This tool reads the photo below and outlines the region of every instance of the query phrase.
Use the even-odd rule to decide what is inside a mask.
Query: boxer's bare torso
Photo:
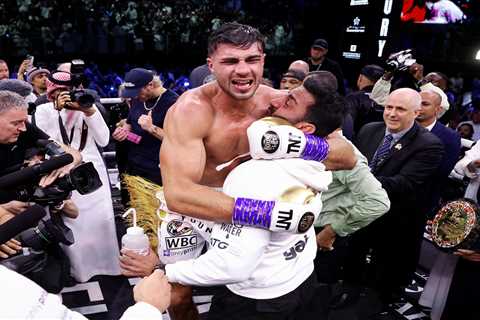
[[[211,189],[211,187],[221,187],[227,175],[241,161],[235,161],[230,165],[218,170],[218,166],[228,162],[240,155],[248,153],[248,143],[246,130],[251,123],[260,118],[271,114],[273,110],[270,105],[271,98],[279,94],[285,94],[269,87],[261,86],[257,89],[254,96],[243,100],[236,100],[221,89],[216,81],[185,93],[169,111],[164,123],[165,135],[162,145],[160,163],[164,184],[165,196],[171,210],[203,219],[226,222],[231,221],[231,214],[233,207],[234,199]]]
[[[227,105],[222,105],[221,91],[217,85],[213,84],[200,88],[199,92],[194,92],[195,98],[208,107],[205,107],[205,118],[209,119],[211,126],[206,128],[204,142],[206,156],[206,160],[203,174],[200,183],[208,186],[221,187],[226,176],[238,162],[236,161],[222,170],[218,171],[217,167],[241,155],[248,153],[249,150],[246,130],[251,123],[260,118],[271,114],[270,102],[275,90],[265,86],[260,86],[255,95],[249,103],[237,109],[235,106]]]

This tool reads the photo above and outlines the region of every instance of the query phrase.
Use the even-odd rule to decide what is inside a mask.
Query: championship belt
[[[478,205],[473,201],[469,199],[461,199],[449,202],[441,208],[433,219],[431,232],[433,241],[439,248],[451,251],[459,249],[480,250],[480,211]]]

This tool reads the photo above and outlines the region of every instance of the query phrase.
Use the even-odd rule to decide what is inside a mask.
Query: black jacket
[[[431,193],[431,185],[434,177],[442,161],[444,150],[442,142],[434,135],[416,123],[392,148],[390,155],[380,162],[372,172],[386,190],[391,202],[390,210],[384,215],[362,230],[366,246],[374,249],[377,254],[376,259],[378,276],[377,280],[381,287],[397,288],[401,285],[405,285],[415,269],[417,261],[426,218],[428,204]],[[356,143],[357,148],[371,161],[378,147],[382,143],[386,128],[384,122],[375,122],[365,125],[359,132]]]

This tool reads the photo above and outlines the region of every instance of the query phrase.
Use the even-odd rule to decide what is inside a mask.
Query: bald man
[[[296,70],[302,71],[303,72],[306,74],[310,71],[308,63],[302,60],[294,60],[290,65],[288,69],[291,70],[291,69]]]
[[[438,138],[415,122],[416,118],[421,111],[422,98],[418,92],[407,88],[403,88],[394,91],[388,96],[383,115],[384,122],[375,122],[367,124],[360,130],[356,144],[358,148],[367,158],[372,172],[386,190],[391,202],[390,211],[353,235],[350,255],[345,266],[347,282],[358,283],[362,280],[366,254],[371,249],[372,262],[370,266],[374,271],[368,274],[375,275],[367,280],[368,285],[377,290],[383,303],[387,305],[400,291],[402,287],[407,285],[415,269],[426,216],[425,209],[431,189],[431,178],[439,167],[444,153],[442,143]]]

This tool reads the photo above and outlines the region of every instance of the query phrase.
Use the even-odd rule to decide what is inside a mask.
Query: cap
[[[383,68],[377,65],[371,64],[373,65],[367,65],[362,68],[360,72],[363,75],[372,81],[376,82],[378,80],[382,77],[385,71]]]
[[[32,91],[32,86],[28,83],[24,81],[16,79],[5,79],[1,81],[0,82],[0,90],[4,90],[14,92],[18,94],[24,98],[28,96]]]
[[[324,39],[316,39],[313,43],[311,47],[314,48],[319,48],[328,49],[328,42]]]
[[[126,73],[124,87],[123,93],[122,91],[121,97],[126,98],[133,98],[138,96],[142,88],[144,87],[153,80],[154,73],[149,70],[141,68],[135,68]]]
[[[303,81],[306,76],[306,75],[303,71],[294,69],[290,69],[282,75],[282,78],[288,77],[298,79],[296,80]]]
[[[30,84],[32,82],[33,78],[37,75],[41,73],[46,73],[48,76],[50,73],[50,71],[48,69],[35,67],[27,71],[27,80]]]

